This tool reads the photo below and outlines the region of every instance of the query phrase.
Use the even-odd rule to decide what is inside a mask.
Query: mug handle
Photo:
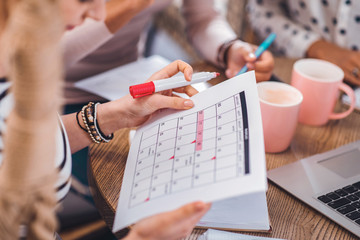
[[[332,120],[341,119],[346,117],[354,110],[355,104],[355,95],[353,89],[349,87],[349,86],[344,83],[342,83],[339,85],[339,89],[346,93],[349,97],[351,101],[350,102],[350,106],[348,110],[344,112],[340,113],[334,113],[330,114],[329,119],[334,119]]]

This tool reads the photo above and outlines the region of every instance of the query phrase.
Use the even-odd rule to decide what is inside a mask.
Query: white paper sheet
[[[129,86],[145,82],[151,75],[168,65],[170,61],[160,56],[155,55],[148,58],[141,59],[137,61],[105,72],[85,79],[77,82],[75,84],[76,87],[82,89],[100,96],[107,99],[111,100],[115,100],[128,94],[129,92]]]
[[[200,240],[246,240],[283,240],[285,239],[271,238],[263,237],[259,237],[242,234],[235,233],[231,232],[221,231],[217,230],[209,229],[202,235],[197,239]]]
[[[97,95],[109,100],[115,100],[129,94],[129,87],[132,85],[139,84],[144,82],[151,76],[156,72],[168,65],[170,61],[158,55],[155,55],[148,58],[141,59],[135,62],[130,63],[108,71],[102,73],[79,81],[74,84],[77,88],[90,92]],[[206,82],[192,85],[199,91],[202,91],[211,85]],[[187,96],[184,94],[178,94],[183,97]]]
[[[211,202],[250,193],[265,192],[266,188],[266,173],[262,126],[255,76],[253,71],[223,82],[192,97],[196,107],[186,111],[165,110],[160,112],[149,121],[136,131],[129,153],[114,223],[113,230],[115,232],[146,217],[166,211],[173,210],[187,203],[199,200],[206,202]]]
[[[270,228],[266,198],[266,194],[264,190],[264,192],[258,192],[250,194],[247,194],[219,201],[213,203],[211,208],[209,212],[200,220],[197,226],[201,227],[212,228],[224,229],[245,230],[270,230]]]

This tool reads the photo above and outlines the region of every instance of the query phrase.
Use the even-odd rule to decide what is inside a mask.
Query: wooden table
[[[340,239],[344,240],[353,239],[357,239],[354,235],[306,205],[271,183],[269,183],[269,187],[267,193],[267,197],[270,219],[273,230],[272,233],[249,233],[252,235],[288,239]],[[124,168],[129,148],[128,141],[128,129],[124,129],[116,133],[113,141],[108,144],[93,145],[90,149],[89,177],[92,194],[93,193],[96,205],[109,227],[112,227],[114,217],[121,185]],[[313,127],[299,124],[297,128],[295,136],[289,148],[284,152],[276,154],[266,154],[267,168],[269,170],[299,160],[308,156],[327,151],[343,145],[360,139],[360,112],[354,112],[349,116],[343,120],[330,121],[327,125],[320,127]],[[283,81],[289,82],[293,61],[285,59],[277,59],[276,63],[275,72]],[[186,239],[196,240],[199,235],[205,231],[201,229],[194,229],[193,234]],[[200,70],[211,70],[207,64],[201,64],[196,67]],[[344,107],[338,104],[337,108],[342,111]],[[117,237],[122,237],[124,233],[117,233]]]

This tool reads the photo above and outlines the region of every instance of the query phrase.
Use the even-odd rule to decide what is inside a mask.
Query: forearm
[[[107,27],[111,33],[115,33],[117,31],[122,27],[127,24],[130,20],[140,12],[151,4],[152,1],[146,0],[136,1],[138,0],[126,0],[120,1],[116,0],[112,0],[112,1],[107,2],[106,6],[107,16],[106,15],[105,23]]]
[[[64,60],[64,64],[65,68],[69,68],[85,57],[91,53],[107,41],[113,36],[104,23],[105,22],[100,22],[90,19],[86,19],[84,24],[72,30],[65,33],[61,41],[61,43],[63,50]]]
[[[316,58],[320,59],[329,60],[327,59],[328,51],[330,50],[335,51],[333,50],[345,51],[349,51],[340,47],[335,44],[328,42],[322,39],[321,39],[317,41],[316,41],[310,45],[306,52],[306,57],[312,58]]]
[[[199,0],[195,1],[189,0],[185,0],[183,6],[182,10],[186,20],[187,34],[188,37],[192,43],[205,59],[214,63],[217,64],[217,51],[222,44],[237,37],[235,33],[232,29],[227,22],[219,12],[214,9],[214,0]]]
[[[74,114],[69,114],[62,116],[62,120],[65,127],[69,142],[71,150],[71,153],[74,153],[90,145],[92,142],[89,136],[89,134],[82,130],[78,125],[76,121],[76,113],[72,113]]]
[[[118,100],[117,102],[111,102],[98,105],[96,114],[98,126],[105,135],[109,135],[119,129],[124,128],[129,126],[125,112],[126,110],[125,106],[123,106],[122,101]],[[75,113],[62,116],[62,120],[64,124],[68,137],[71,150],[72,154],[88,146],[93,143],[89,133],[85,131],[86,127],[82,118],[82,114],[80,112],[77,117],[76,113]]]

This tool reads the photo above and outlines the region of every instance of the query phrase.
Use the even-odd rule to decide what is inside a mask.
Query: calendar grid
[[[217,140],[218,136],[218,119],[219,118],[215,117],[216,125],[216,131],[215,135],[216,133],[215,137]],[[215,115],[218,116],[217,105],[215,105]],[[213,179],[215,183],[217,181],[216,176],[216,174],[214,174]],[[217,165],[216,162],[218,161],[214,161],[214,169],[217,169]],[[215,151],[215,155],[214,157],[216,160],[217,156],[217,151]],[[217,149],[217,141],[215,141],[215,149]]]
[[[153,179],[151,177],[150,179],[150,186],[148,194],[148,196],[145,200],[145,202],[149,201],[150,199],[152,187],[152,183]],[[152,168],[152,176],[154,172],[154,169],[156,165],[154,164]],[[155,152],[156,154],[157,146],[157,145],[155,145]],[[155,159],[154,157],[154,161],[155,163]],[[159,132],[159,127],[158,130]],[[158,140],[158,137],[157,138]],[[155,158],[155,155],[154,156]]]
[[[144,131],[141,137],[131,192],[130,208],[167,195],[218,182],[227,181],[234,178],[238,178],[250,173],[249,160],[249,149],[247,109],[245,97],[245,92],[241,92],[203,110],[185,115],[181,117],[168,120]]]
[[[173,161],[171,175],[171,181],[169,182],[173,183],[173,173],[174,169],[175,161]],[[170,194],[172,191],[172,184],[170,184],[169,188]],[[178,133],[176,128],[176,140],[174,141],[177,141],[177,135]],[[174,149],[173,156],[175,156],[175,147]],[[178,123],[177,121],[177,125],[178,127]]]
[[[195,171],[195,167],[196,151],[196,147],[195,148],[195,150],[193,154],[193,162],[191,162],[192,167],[193,165],[192,170],[192,176],[194,176]],[[200,125],[196,124],[195,133],[196,131],[195,141],[194,139],[195,143],[194,141],[195,146],[196,146],[197,143],[196,140],[197,140],[196,137],[197,139],[198,126]],[[194,185],[194,178],[192,178],[191,185],[192,188]],[[196,117],[198,118],[198,112]]]

